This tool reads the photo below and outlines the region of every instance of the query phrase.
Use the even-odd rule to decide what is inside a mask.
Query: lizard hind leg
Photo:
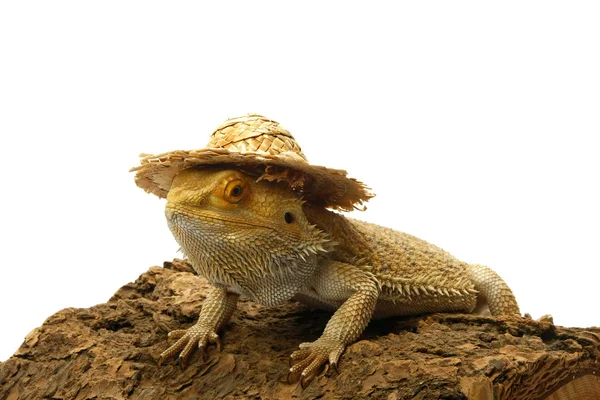
[[[506,283],[498,274],[488,267],[476,264],[470,264],[467,268],[467,272],[477,291],[479,292],[476,307],[474,313],[485,313],[488,309],[491,314],[495,316],[502,315],[521,315],[519,307],[513,293]]]

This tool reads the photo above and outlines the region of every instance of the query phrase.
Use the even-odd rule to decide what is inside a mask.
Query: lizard
[[[218,333],[231,317],[240,294],[264,305],[276,305],[291,300],[334,312],[317,341],[303,343],[291,354],[288,381],[299,380],[303,388],[331,366],[335,369],[345,348],[359,338],[371,319],[436,312],[489,312],[496,316],[520,316],[519,306],[511,290],[498,274],[486,266],[462,262],[437,246],[405,233],[345,216],[320,204],[303,199],[302,193],[291,189],[285,182],[268,181],[249,171],[229,165],[205,165],[181,170],[175,175],[167,195],[165,214],[171,232],[195,270],[213,285],[204,302],[197,323],[188,329],[171,331],[168,336],[169,347],[159,355],[158,364],[177,354],[182,366],[196,347],[204,356],[208,344],[214,344],[221,350],[221,342]]]

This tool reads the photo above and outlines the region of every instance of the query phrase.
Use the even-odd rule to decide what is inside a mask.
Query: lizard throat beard
[[[167,217],[169,228],[185,254],[198,274],[204,277],[214,285],[227,287],[231,292],[242,294],[259,303],[270,306],[280,304],[291,299],[304,285],[317,267],[317,257],[316,253],[294,249],[292,245],[273,230],[248,226],[233,229],[222,224],[209,223],[203,224],[197,220],[171,212]]]

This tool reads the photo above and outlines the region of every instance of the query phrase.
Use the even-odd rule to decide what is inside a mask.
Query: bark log
[[[189,366],[182,370],[174,362],[158,367],[155,359],[167,347],[166,338],[168,331],[186,328],[194,324],[209,284],[195,275],[187,263],[177,259],[160,267],[152,267],[135,281],[124,286],[106,303],[86,309],[67,308],[49,317],[44,324],[27,335],[23,344],[11,358],[0,364],[0,399],[207,399],[220,398],[285,399],[337,398],[342,399],[536,399],[571,390],[587,391],[589,396],[597,396],[600,391],[600,328],[566,328],[554,326],[551,322],[512,318],[498,318],[458,314],[436,314],[406,318],[396,318],[372,322],[358,342],[348,347],[340,362],[340,375],[331,370],[303,391],[298,384],[287,384],[288,358],[300,343],[317,339],[331,315],[296,303],[275,307],[263,307],[245,299],[240,300],[238,309],[221,334],[223,348],[220,354],[212,345],[206,362],[192,356]]]

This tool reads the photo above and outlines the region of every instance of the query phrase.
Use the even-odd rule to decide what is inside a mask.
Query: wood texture
[[[591,399],[598,398],[600,366],[600,328],[565,328],[542,322],[511,318],[498,318],[456,314],[436,314],[418,317],[390,319],[372,322],[358,342],[348,347],[339,362],[340,375],[332,370],[303,390],[296,384],[286,384],[289,356],[301,342],[315,340],[321,333],[331,314],[309,309],[296,303],[275,307],[262,307],[243,298],[222,336],[223,349],[220,354],[212,345],[205,363],[194,353],[183,371],[174,363],[159,367],[155,364],[159,354],[167,348],[166,337],[168,331],[188,327],[194,324],[209,287],[207,282],[193,274],[188,264],[178,259],[159,267],[152,267],[135,281],[124,286],[106,303],[86,309],[65,309],[49,317],[44,324],[27,335],[23,344],[10,359],[0,364],[0,400],[49,398],[56,399],[206,399],[210,398],[243,399],[330,399],[541,399],[554,392],[552,399],[569,399],[568,393],[575,391],[580,398]]]

